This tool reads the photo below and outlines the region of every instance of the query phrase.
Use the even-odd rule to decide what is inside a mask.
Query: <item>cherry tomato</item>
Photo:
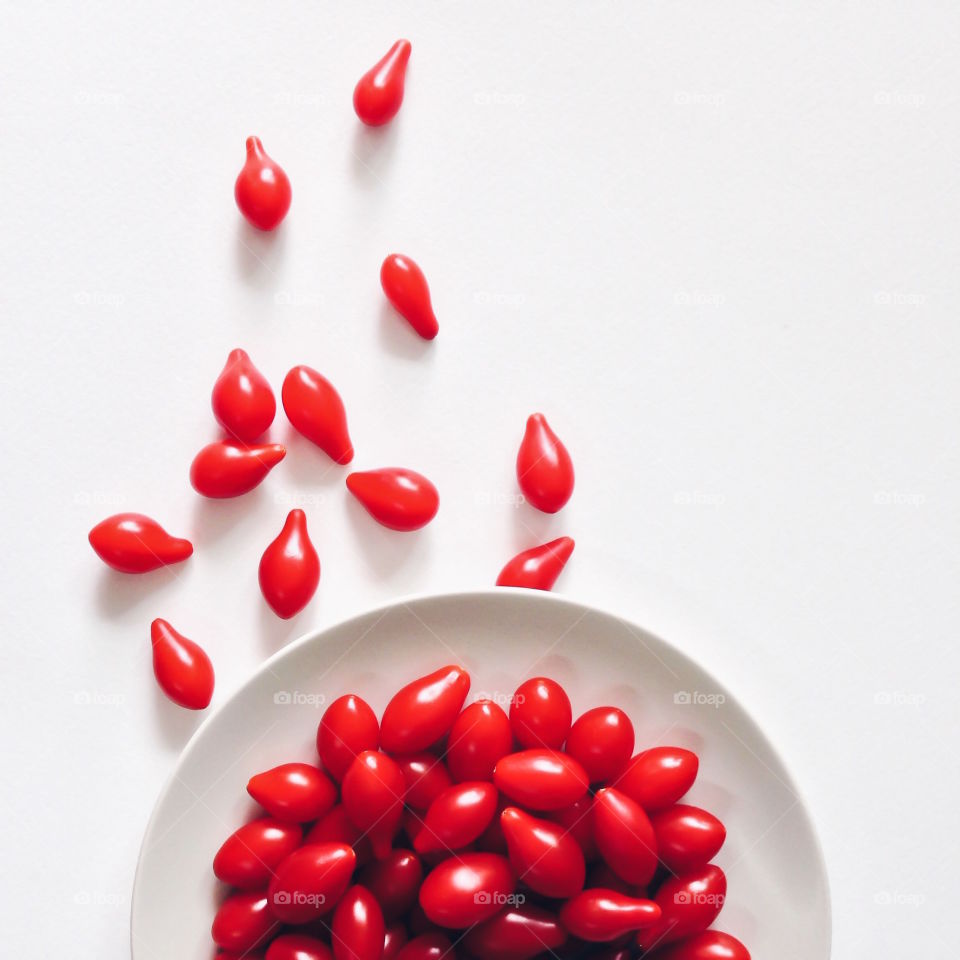
[[[332,809],[336,801],[336,787],[318,768],[305,763],[293,762],[274,767],[251,778],[247,786],[248,794],[273,817],[284,822],[302,823],[318,819]]]
[[[383,468],[375,470],[350,473],[346,479],[346,484],[351,493],[357,498],[370,515],[382,525],[394,530],[408,532],[420,529],[432,520],[439,508],[439,497],[435,486],[423,475],[404,468]]]
[[[212,926],[211,935],[217,946],[225,950],[244,954],[264,944],[269,935],[276,929],[277,925],[268,907],[268,898],[262,891],[234,893],[222,902],[215,915]]]
[[[289,512],[283,528],[278,536],[264,551],[259,566],[259,582],[264,598],[277,615],[283,619],[289,619],[301,611],[311,599],[317,588],[320,576],[320,560],[307,532],[306,517],[302,510],[294,509]]]
[[[271,878],[274,870],[284,858],[300,846],[303,834],[300,825],[287,823],[268,817],[264,817],[245,824],[228,837],[217,852],[213,861],[213,872],[217,878],[231,886],[241,889],[252,890],[265,887]]]
[[[340,782],[356,755],[365,750],[376,750],[379,743],[379,724],[371,707],[359,696],[348,694],[337,699],[325,710],[317,730],[317,750],[324,768],[336,781]]]
[[[456,850],[473,842],[486,830],[495,815],[498,796],[496,788],[489,782],[469,781],[448,788],[431,803],[424,819],[424,825],[413,844],[418,853]]]
[[[545,748],[559,750],[568,736],[572,721],[572,708],[567,694],[557,682],[549,678],[535,677],[524,682],[517,689],[511,701],[510,712],[510,722],[514,737],[521,746],[527,748]]]
[[[396,956],[396,960],[443,960],[453,960],[453,946],[447,937],[439,933],[426,933],[409,941],[399,952]]]
[[[662,946],[702,932],[713,923],[722,908],[726,894],[726,878],[722,870],[714,865],[708,865],[680,876],[668,878],[660,887],[654,898],[661,910],[661,916],[658,922],[637,936],[638,945],[647,947]]]
[[[597,707],[586,712],[574,722],[567,739],[565,750],[570,755],[576,758],[586,770],[591,783],[610,782],[623,771],[630,760],[634,745],[634,729],[631,721],[623,711],[614,707]]]
[[[201,647],[175,630],[167,621],[157,618],[151,624],[151,636],[154,674],[159,685],[168,698],[178,705],[189,709],[200,710],[209,705],[214,689],[214,673],[211,661]]]
[[[626,795],[613,788],[604,788],[595,795],[593,810],[594,834],[598,848],[604,860],[619,876],[629,883],[637,885],[646,885],[652,878],[657,868],[657,850],[653,829],[643,808]]]
[[[583,853],[576,841],[560,826],[550,821],[538,819],[514,807],[509,807],[501,815],[501,825],[506,839],[510,862],[519,879],[536,892],[548,897],[569,898],[583,889],[586,868]]]
[[[502,708],[490,700],[478,700],[466,707],[456,718],[450,731],[445,756],[447,767],[453,780],[457,782],[470,781],[491,781],[495,764],[512,750],[513,738],[510,722]]]
[[[230,352],[224,367],[214,385],[211,400],[214,416],[222,428],[233,437],[245,443],[253,443],[269,428],[275,418],[276,404],[273,392],[268,382],[254,365],[246,352],[238,348]]]
[[[314,937],[301,934],[288,933],[277,937],[268,948],[264,960],[333,960],[334,955],[330,948],[322,941]],[[218,957],[214,960],[222,960]]]
[[[518,453],[516,467],[518,482],[527,501],[536,508],[547,513],[557,513],[571,497],[574,486],[574,470],[571,458],[566,448],[553,431],[542,414],[536,413],[528,418],[525,434]]]
[[[627,896],[613,890],[596,888],[585,890],[566,902],[560,912],[560,921],[569,932],[580,939],[591,942],[610,942],[628,933],[656,923],[660,916],[660,906],[649,900]]]
[[[683,874],[705,865],[713,858],[723,845],[726,835],[725,828],[721,821],[707,811],[694,806],[679,804],[655,814],[651,817],[659,859],[673,874]]]
[[[428,874],[420,890],[419,900],[428,919],[441,927],[465,928],[490,918],[500,911],[515,888],[515,877],[507,859],[496,854],[476,853],[463,853],[443,861]]]
[[[496,957],[505,960],[526,960],[559,949],[567,941],[567,935],[556,916],[545,909],[534,905],[523,904],[515,907],[508,907],[495,916],[470,930],[464,939],[464,945],[475,957]]]
[[[385,751],[402,754],[425,750],[441,739],[451,728],[463,704],[470,686],[470,675],[460,667],[451,665],[442,668],[403,687],[388,703],[381,720],[381,746]]]
[[[396,761],[402,771],[406,786],[404,801],[408,806],[421,811],[427,810],[436,798],[451,785],[452,781],[448,771],[443,762],[434,754],[427,752],[421,752],[414,754],[398,757]]]
[[[270,910],[277,919],[287,923],[304,923],[330,912],[334,908],[347,887],[355,865],[355,854],[351,847],[338,843],[307,844],[292,853],[277,867],[268,889]]]
[[[235,198],[238,208],[250,224],[263,231],[273,230],[282,222],[290,207],[292,196],[290,182],[284,170],[266,154],[259,138],[252,136],[246,139],[246,161],[235,183]]]
[[[419,266],[410,258],[401,254],[391,254],[383,262],[380,273],[381,285],[387,298],[396,311],[407,320],[417,333],[424,339],[431,340],[437,336],[439,328],[432,306],[429,288],[425,277]]]
[[[407,934],[405,925],[402,923],[398,923],[391,926],[386,929],[382,956],[381,960],[396,960],[407,941]]]
[[[385,930],[384,918],[380,906],[370,891],[360,885],[354,885],[348,889],[338,903],[334,912],[332,926],[332,941],[334,957],[338,960],[381,960],[384,946]]]
[[[369,750],[358,754],[345,774],[342,784],[342,801],[347,814],[354,825],[369,836],[375,857],[382,860],[389,854],[393,838],[399,828],[403,812],[403,797],[405,786],[403,775],[395,761],[385,754]]]
[[[652,813],[673,805],[690,789],[697,775],[699,761],[695,753],[682,748],[666,746],[648,749],[633,757],[613,785],[641,805],[647,813]]]
[[[573,758],[553,750],[531,749],[503,757],[498,763],[494,772],[494,782],[498,789],[520,805],[539,811],[560,809],[577,801],[586,793],[588,786],[587,776],[581,765]]]
[[[714,930],[708,930],[684,939],[678,943],[656,948],[651,952],[643,954],[653,960],[750,960],[750,955],[747,949],[740,941],[726,933]]]
[[[349,818],[343,805],[339,802],[316,822],[305,837],[304,844],[330,842],[346,844],[354,849],[358,866],[366,864],[372,859],[373,853],[369,838],[353,824]]]
[[[145,573],[166,565],[182,562],[192,554],[193,547],[189,540],[172,537],[157,522],[140,513],[121,513],[109,517],[99,523],[89,531],[88,539],[95,552],[111,568],[124,573]]]
[[[370,126],[379,126],[387,123],[397,114],[403,101],[406,69],[412,49],[409,41],[402,39],[395,42],[384,56],[358,81],[353,94],[353,103],[356,114],[363,123]]]
[[[231,498],[245,494],[260,484],[271,470],[284,458],[286,451],[282,444],[263,444],[247,445],[231,440],[209,443],[195,456],[190,469],[190,481],[195,490],[203,496],[216,499]]]
[[[496,581],[497,586],[521,587],[548,591],[552,589],[559,576],[572,554],[575,544],[574,539],[567,537],[561,537],[547,543],[526,550],[513,557],[502,569]]]
[[[282,405],[289,420],[296,430],[319,447],[338,464],[345,465],[353,459],[354,453],[348,430],[345,410],[342,399],[331,383],[317,371],[305,365],[300,365],[291,369],[285,377],[281,391]]]
[[[376,861],[365,868],[360,876],[360,881],[377,900],[387,921],[391,922],[401,917],[416,903],[418,891],[423,878],[423,869],[419,858],[409,850],[395,849],[390,852],[386,858]]]
[[[584,854],[585,860],[590,861],[600,856],[596,846],[593,825],[593,809],[594,797],[588,793],[571,805],[548,813],[547,817],[565,828],[566,832],[575,839]]]

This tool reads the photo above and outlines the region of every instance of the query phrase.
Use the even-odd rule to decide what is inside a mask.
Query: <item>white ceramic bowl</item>
[[[716,861],[728,875],[728,897],[717,926],[743,939],[755,959],[791,957],[824,960],[830,956],[830,915],[828,885],[822,855],[806,809],[785,766],[752,719],[716,680],[670,645],[622,619],[543,592],[500,589],[402,600],[299,639],[274,656],[228,701],[204,722],[187,746],[158,801],[144,837],[132,898],[131,936],[133,960],[210,960],[214,952],[208,931],[221,894],[210,863],[222,840],[256,810],[244,789],[250,775],[289,760],[316,761],[314,734],[325,704],[346,692],[360,693],[379,713],[399,686],[448,662],[458,662],[468,669],[473,681],[468,701],[485,695],[506,704],[520,681],[538,674],[559,680],[571,696],[575,716],[591,706],[610,704],[625,708],[636,726],[638,748],[661,743],[692,748],[701,758],[699,778],[686,799],[712,811],[725,822],[729,836]]]

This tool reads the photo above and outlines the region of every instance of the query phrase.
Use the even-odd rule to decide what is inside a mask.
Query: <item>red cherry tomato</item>
[[[420,859],[410,850],[395,849],[390,852],[388,856],[367,866],[360,875],[360,881],[377,900],[387,921],[391,922],[401,917],[417,902],[417,895],[423,876],[423,869]]]
[[[501,813],[501,825],[506,839],[510,862],[519,879],[536,892],[548,897],[568,898],[582,890],[586,872],[584,856],[577,842],[557,824],[536,818],[511,806]]]
[[[496,812],[498,793],[492,783],[476,781],[458,784],[450,787],[438,796],[430,806],[424,819],[424,824],[415,841],[414,846],[418,853],[422,853],[457,850],[473,842],[487,829]]]
[[[606,788],[597,792],[594,799],[593,812],[594,834],[598,848],[604,860],[626,882],[636,885],[644,885],[650,882],[656,870],[657,862],[657,848],[652,826],[643,809],[626,795],[613,788]]]
[[[304,840],[305,844],[329,842],[341,843],[350,846],[354,849],[358,866],[368,863],[372,858],[372,849],[369,838],[351,822],[342,803],[336,805],[318,820],[310,830]]]
[[[275,918],[286,923],[304,923],[330,912],[334,908],[347,887],[355,865],[355,852],[343,843],[306,844],[288,856],[277,868],[268,889],[269,908]]]
[[[273,817],[284,822],[302,823],[318,819],[332,809],[336,801],[336,789],[332,782],[317,768],[306,763],[292,762],[275,767],[256,775],[249,780],[247,787],[248,793]]]
[[[674,804],[690,789],[697,775],[699,761],[695,753],[682,748],[666,746],[648,749],[633,757],[613,785],[641,805],[648,814],[667,808]]]
[[[218,851],[213,861],[213,872],[218,879],[229,885],[241,889],[252,890],[264,888],[271,878],[274,870],[284,858],[300,846],[303,831],[299,825],[287,823],[268,817],[264,817],[245,824],[228,837]]]
[[[517,742],[524,748],[544,748],[560,750],[571,728],[572,718],[572,708],[567,694],[557,682],[549,678],[535,677],[524,682],[517,689],[511,701],[510,712],[510,723]]]
[[[388,703],[381,720],[381,747],[388,752],[402,754],[426,750],[449,732],[463,704],[470,686],[470,676],[460,666],[446,666],[403,687]]]
[[[516,467],[518,482],[527,501],[536,508],[547,513],[557,513],[571,497],[574,486],[574,470],[571,458],[566,448],[553,431],[542,414],[536,413],[528,418],[525,434],[518,453]]]
[[[588,793],[579,800],[569,806],[547,813],[548,818],[564,827],[566,832],[575,839],[584,854],[585,859],[589,862],[599,857],[594,835],[593,822],[593,809],[594,797]]]
[[[366,750],[376,750],[379,743],[379,724],[373,711],[363,699],[352,694],[337,698],[324,712],[317,730],[317,750],[324,768],[336,781],[340,782],[356,755]]]
[[[407,941],[407,932],[404,923],[398,923],[391,926],[386,929],[382,956],[381,960],[396,960]]]
[[[301,934],[287,933],[274,939],[266,951],[265,960],[333,960],[333,953],[327,945],[317,938]],[[223,960],[218,957],[214,960]]]
[[[500,913],[469,931],[464,940],[464,945],[473,956],[503,958],[507,960],[527,960],[536,956],[551,954],[566,942],[567,936],[556,916],[545,909],[534,905],[523,904],[515,907],[508,907]]]
[[[282,222],[290,207],[292,196],[290,182],[284,170],[266,154],[259,138],[252,136],[246,139],[246,161],[235,183],[235,198],[238,208],[250,224],[263,231],[273,230]]]
[[[669,878],[661,885],[654,898],[661,909],[661,916],[658,922],[643,932],[637,939],[638,945],[647,947],[662,946],[702,932],[713,923],[722,908],[726,894],[726,878],[722,870],[714,865],[707,865],[684,875]]]
[[[231,440],[209,443],[195,456],[190,469],[190,481],[195,490],[203,496],[216,499],[231,498],[245,494],[260,484],[271,470],[285,457],[286,449],[280,444],[263,444],[247,445]]]
[[[285,620],[293,617],[305,607],[317,589],[320,577],[320,560],[307,532],[306,516],[301,509],[290,510],[283,528],[278,536],[264,551],[259,566],[259,582],[264,598],[277,615]]]
[[[360,885],[354,885],[348,889],[338,903],[333,916],[332,929],[332,943],[335,960],[381,960],[384,946],[385,930],[384,918],[380,906],[370,891]]]
[[[259,946],[263,946],[270,935],[278,926],[268,907],[268,897],[261,891],[256,892],[241,892],[233,894],[222,902],[213,920],[211,935],[217,946],[225,950],[245,954]]]
[[[406,786],[404,802],[415,810],[424,811],[428,809],[435,799],[451,785],[452,781],[447,769],[439,758],[428,752],[421,752],[396,758],[396,761],[403,774]]]
[[[451,728],[445,756],[447,767],[453,780],[457,782],[470,781],[492,781],[494,767],[501,758],[511,752],[513,739],[510,723],[503,709],[490,700],[478,700],[468,706],[458,715]]]
[[[559,576],[572,554],[575,544],[574,539],[567,537],[562,537],[546,543],[526,550],[513,557],[502,569],[496,581],[497,586],[521,587],[548,591],[552,589]]]
[[[238,348],[229,354],[225,365],[214,385],[211,400],[214,416],[222,428],[236,439],[246,443],[253,443],[269,428],[275,418],[276,404],[273,392],[268,382],[254,365],[245,351]]]
[[[531,749],[503,757],[498,763],[494,772],[494,782],[498,789],[519,804],[533,810],[555,810],[568,806],[583,797],[588,787],[587,775],[580,764],[573,758],[553,750]]]
[[[453,960],[453,946],[447,937],[439,933],[425,933],[409,941],[397,954],[396,960],[445,960]]]
[[[560,912],[560,921],[571,934],[589,942],[610,942],[628,933],[656,923],[660,916],[660,907],[650,900],[631,897],[610,889],[596,888],[585,890],[566,902]]]
[[[509,863],[504,857],[485,853],[463,853],[443,861],[428,874],[420,890],[419,901],[428,919],[439,926],[453,928],[466,928],[487,919],[500,912],[515,888],[515,878]]]
[[[728,934],[714,930],[708,930],[684,939],[678,943],[655,949],[651,952],[643,955],[651,960],[750,960],[750,955],[747,949],[740,941]]]
[[[169,699],[181,706],[189,709],[200,710],[209,705],[214,689],[214,673],[211,661],[201,647],[175,630],[167,621],[158,618],[151,624],[151,636],[154,674],[160,687]]]
[[[353,459],[354,451],[348,430],[344,405],[340,396],[331,383],[317,371],[305,365],[300,365],[291,369],[285,377],[281,391],[282,405],[289,420],[296,430],[319,447],[338,464],[345,465]]]
[[[385,754],[369,750],[358,754],[345,774],[342,784],[342,801],[347,814],[354,825],[369,836],[375,857],[382,860],[389,854],[393,838],[399,828],[403,812],[403,797],[405,786],[403,775],[396,762]]]
[[[361,77],[354,90],[353,103],[356,114],[363,123],[370,126],[379,126],[387,123],[397,114],[403,101],[406,69],[412,49],[409,41],[402,39],[395,42],[385,56]]]
[[[124,573],[145,573],[166,565],[178,563],[188,558],[193,553],[193,547],[189,540],[172,537],[157,522],[140,513],[120,513],[107,518],[91,529],[88,539],[95,552],[111,568]]]
[[[591,783],[609,782],[618,776],[625,768],[631,757],[634,745],[634,729],[631,721],[623,711],[614,707],[598,707],[588,711],[575,721],[567,738],[565,751],[579,761],[587,772]]]
[[[659,859],[673,874],[683,874],[704,866],[713,858],[723,845],[726,835],[725,828],[721,821],[707,811],[694,806],[679,804],[655,814],[651,817]]]
[[[418,334],[424,339],[431,340],[437,336],[439,328],[433,309],[428,284],[420,267],[410,258],[401,254],[391,254],[383,262],[380,273],[381,285],[388,300],[397,312],[406,319]]]
[[[375,470],[350,473],[346,479],[346,486],[372,517],[384,526],[394,530],[407,532],[419,529],[431,521],[439,509],[439,496],[435,486],[423,475],[404,468],[383,468]]]

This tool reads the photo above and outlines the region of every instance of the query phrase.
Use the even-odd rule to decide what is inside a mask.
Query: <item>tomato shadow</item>
[[[261,231],[254,228],[238,215],[235,237],[235,261],[239,277],[252,286],[266,287],[272,285],[276,279],[285,244],[285,232],[282,225],[274,231]]]
[[[346,475],[353,469],[351,465],[339,465],[318,447],[301,434],[291,424],[286,424],[281,441],[287,449],[287,455],[280,466],[284,471],[286,480],[299,488],[305,488],[301,503],[290,503],[288,510],[298,505],[306,509],[313,504],[313,497],[319,505],[328,497],[328,491],[343,485]],[[291,501],[297,498],[295,494],[289,497]],[[283,499],[286,503],[284,496],[278,496],[278,500]]]
[[[153,706],[157,729],[165,746],[177,752],[181,751],[186,743],[206,716],[210,710],[214,709],[214,704],[201,711],[190,710],[179,706],[167,698],[158,685],[154,684]]]
[[[379,324],[379,340],[384,349],[392,355],[405,360],[415,361],[419,363],[431,362],[436,349],[435,341],[426,340],[419,336],[405,319],[385,299],[381,302]]]
[[[258,633],[263,651],[269,656],[281,649],[293,639],[307,632],[309,615],[312,605],[319,602],[319,589],[303,612],[287,620],[278,617],[264,600],[260,603],[260,610],[258,618]]]
[[[356,533],[356,540],[369,571],[379,580],[388,580],[399,568],[404,567],[407,573],[415,578],[417,565],[425,567],[429,550],[429,527],[420,531],[406,532],[395,531],[384,527],[371,517],[357,500],[351,496],[346,501],[347,520]]]
[[[119,617],[148,602],[154,607],[159,599],[177,588],[178,582],[187,574],[177,569],[181,564],[164,567],[144,574],[124,574],[108,568],[103,570],[95,590],[95,602],[98,613],[105,618],[112,619]]]
[[[191,537],[195,543],[208,544],[217,541],[229,532],[243,525],[244,521],[253,526],[257,520],[256,512],[262,509],[271,499],[271,495],[264,488],[264,484],[269,483],[269,476],[265,482],[252,491],[239,497],[224,499],[214,499],[203,497],[197,497],[193,510],[191,529]]]
[[[384,171],[390,164],[397,147],[400,126],[398,117],[386,125],[378,127],[369,127],[358,121],[355,129],[351,147],[351,170],[354,180],[368,189],[374,189],[379,185],[384,185]]]

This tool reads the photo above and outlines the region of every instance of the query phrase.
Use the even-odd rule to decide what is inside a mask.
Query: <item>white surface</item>
[[[700,758],[698,777],[687,798],[722,817],[730,838],[715,860],[727,874],[728,892],[717,927],[741,937],[756,957],[780,956],[785,949],[812,960],[829,958],[830,922],[826,876],[818,844],[795,784],[756,726],[715,679],[660,640],[615,617],[535,591],[494,589],[478,594],[419,599],[376,610],[293,645],[271,661],[205,726],[180,761],[147,830],[137,875],[132,914],[133,960],[174,956],[190,960],[207,960],[210,919],[224,892],[209,869],[222,839],[250,817],[255,806],[245,792],[248,776],[292,759],[316,760],[315,729],[323,708],[347,690],[362,688],[379,715],[397,688],[395,663],[403,663],[413,679],[447,662],[462,663],[471,674],[470,702],[482,695],[508,706],[518,676],[553,676],[569,690],[575,715],[601,703],[615,703],[628,712],[643,743],[675,744],[695,751]]]
[[[0,398],[5,417],[3,632],[0,713],[4,739],[2,920],[7,953],[35,954],[40,913],[44,953],[88,958],[125,954],[134,859],[152,803],[198,719],[162,700],[150,675],[148,623],[159,614],[206,645],[217,665],[219,703],[288,639],[403,593],[487,586],[513,551],[563,532],[578,540],[560,591],[626,615],[696,657],[739,696],[786,757],[817,820],[831,875],[837,956],[904,953],[953,958],[958,728],[958,380],[957,5],[835,3],[348,4],[124,4],[8,4],[0,31],[2,207]],[[295,362],[316,365],[343,391],[361,468],[399,462],[425,471],[442,490],[441,514],[420,537],[377,529],[343,489],[344,470],[293,437],[288,459],[256,494],[234,503],[202,503],[186,482],[191,455],[216,434],[207,396],[228,351],[242,344],[275,385]],[[315,602],[293,623],[277,622],[256,591],[256,561],[292,503],[305,503],[325,570]],[[89,551],[85,532],[105,514],[140,509],[196,541],[197,555],[179,569],[137,581],[111,575]],[[513,461],[527,413],[543,409],[578,463],[577,493],[556,518],[513,504]],[[293,211],[275,238],[252,236],[233,207],[232,184],[252,132],[292,176]],[[395,124],[378,134],[361,129],[349,105],[354,81],[401,34],[414,41],[406,102]],[[423,345],[384,307],[376,272],[391,249],[412,254],[428,272],[441,325],[439,339]]]

